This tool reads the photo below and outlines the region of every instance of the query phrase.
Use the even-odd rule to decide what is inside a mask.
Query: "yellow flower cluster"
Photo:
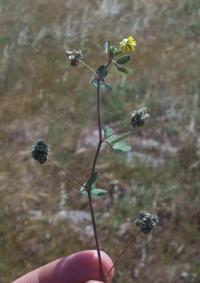
[[[127,37],[129,38],[124,38],[120,43],[120,49],[124,52],[130,52],[135,51],[136,41],[132,36]]]

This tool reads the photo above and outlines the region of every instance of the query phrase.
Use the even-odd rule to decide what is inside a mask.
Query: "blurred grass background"
[[[91,74],[82,66],[75,68],[69,67],[64,50],[72,48],[82,49],[84,60],[95,68],[104,62],[103,45],[108,39],[115,44],[128,35],[134,35],[137,41],[137,49],[129,66],[134,72],[125,80],[113,70],[109,76],[109,81],[113,86],[112,93],[103,93],[102,98],[105,125],[111,124],[117,127],[121,125],[134,108],[144,105],[150,109],[151,119],[145,128],[135,131],[129,141],[134,150],[129,154],[114,154],[108,148],[103,149],[98,165],[101,175],[99,185],[108,189],[109,195],[106,199],[96,200],[95,207],[102,249],[115,259],[129,237],[134,234],[135,228],[126,218],[135,218],[142,208],[158,214],[160,218],[160,226],[151,239],[140,236],[128,251],[126,256],[117,272],[114,282],[181,283],[200,282],[200,257],[199,253],[200,231],[200,180],[199,176],[200,138],[200,83],[199,79],[200,67],[200,0],[126,0],[81,0],[22,0],[17,2],[13,0],[0,0],[0,162],[0,282],[10,282],[22,274],[54,259],[83,249],[94,248],[91,223],[88,213],[87,199],[79,194],[79,188],[55,168],[50,165],[40,166],[30,158],[31,145],[39,138],[44,138],[51,146],[53,156],[61,162],[84,182],[88,176],[95,148],[95,130],[96,126],[95,91],[90,84]]]

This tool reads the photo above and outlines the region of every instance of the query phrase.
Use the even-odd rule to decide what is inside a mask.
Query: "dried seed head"
[[[43,164],[48,160],[48,156],[50,148],[50,146],[46,144],[43,140],[39,140],[32,146],[31,155],[32,153],[32,158],[36,160],[41,164]]]
[[[71,51],[66,51],[66,53],[68,57],[69,61],[72,66],[77,66],[79,62],[79,60],[83,59],[82,58],[82,54],[81,50],[75,50],[75,49]]]
[[[147,113],[147,109],[145,108],[141,108],[139,109],[134,111],[131,115],[132,119],[131,117],[131,122],[133,127],[141,127],[145,124],[145,120],[149,118],[151,116]]]
[[[139,226],[141,232],[145,234],[149,234],[151,231],[155,229],[159,221],[158,216],[154,214],[152,214],[146,211],[141,211],[138,218],[135,221],[136,225]]]

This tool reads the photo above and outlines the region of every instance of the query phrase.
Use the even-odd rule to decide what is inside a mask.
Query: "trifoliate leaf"
[[[104,137],[107,141],[107,142],[111,143],[115,143],[119,141],[123,140],[129,136],[129,133],[125,133],[118,135],[114,134],[113,129],[106,126],[104,129]]]
[[[107,191],[103,189],[97,188],[96,187],[94,184],[91,189],[91,196],[96,197],[101,197],[106,195],[107,193]],[[81,187],[80,191],[82,194],[87,195],[88,193],[84,187]]]
[[[126,133],[119,135],[115,135],[109,136],[111,137],[106,140],[112,141],[110,142],[112,143],[116,143],[123,140],[129,136],[129,132],[127,133]]]
[[[91,195],[97,197],[101,197],[106,195],[107,193],[107,191],[103,189],[97,188],[96,187],[91,190]]]
[[[116,139],[117,138],[119,137],[115,134],[114,135],[113,129],[106,126],[104,129],[104,137],[107,142],[112,143],[112,141]]]
[[[127,144],[123,140],[129,136],[129,133],[126,133],[118,135],[114,134],[114,132],[112,128],[106,127],[104,129],[104,135],[105,141],[113,148],[111,149],[127,152],[131,150],[131,147]]]
[[[121,57],[116,60],[117,64],[125,64],[130,60],[130,56],[129,55],[125,55]]]
[[[127,69],[116,64],[115,65],[118,71],[124,73],[122,74],[129,75],[130,73],[131,72]]]
[[[86,189],[84,188],[86,187],[87,188],[91,188],[91,196],[100,197],[106,195],[107,191],[103,189],[97,188],[96,186],[96,182],[99,175],[100,174],[96,171],[94,171],[93,176],[90,178],[89,179],[84,185],[85,187],[82,187],[81,186],[80,192],[87,195],[88,193]]]
[[[112,148],[115,150],[126,152],[129,152],[131,150],[131,146],[129,146],[126,142],[122,141],[120,142],[118,142],[113,145]]]
[[[100,81],[100,87],[102,90],[106,90],[110,91],[112,88],[110,85],[102,81]],[[97,88],[97,83],[98,85],[97,79],[93,79],[91,82],[92,85]]]

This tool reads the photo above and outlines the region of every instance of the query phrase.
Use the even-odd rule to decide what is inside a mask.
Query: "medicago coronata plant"
[[[129,116],[128,122],[126,126],[118,129],[114,129],[109,126],[102,127],[101,102],[101,92],[111,91],[112,87],[107,80],[108,73],[114,68],[120,73],[124,75],[129,75],[130,71],[126,66],[131,59],[131,53],[135,51],[136,45],[136,41],[133,36],[128,36],[128,38],[123,38],[117,46],[108,41],[104,44],[104,51],[106,55],[106,62],[100,66],[95,70],[84,61],[84,53],[80,50],[75,49],[66,51],[69,62],[72,67],[76,67],[80,64],[82,64],[92,72],[93,76],[91,84],[96,90],[96,99],[98,134],[98,141],[91,168],[90,174],[83,185],[76,176],[66,169],[58,162],[50,157],[49,154],[50,146],[40,139],[32,147],[32,157],[41,164],[43,164],[47,161],[60,168],[66,175],[71,177],[80,187],[80,192],[87,195],[91,216],[96,247],[99,263],[99,270],[103,282],[106,282],[113,268],[116,267],[119,261],[129,245],[129,240],[128,242],[116,261],[108,274],[105,274],[102,263],[98,233],[93,205],[93,196],[100,197],[107,195],[107,190],[96,187],[96,182],[99,177],[99,173],[96,169],[97,162],[103,143],[107,144],[113,151],[127,152],[131,150],[131,146],[127,144],[126,139],[130,134],[129,128],[136,128],[144,126],[145,122],[149,117],[148,111],[145,107],[137,109],[133,109],[133,112]],[[143,210],[135,221],[137,228],[135,235],[136,236],[140,233],[148,234],[155,229],[158,222],[158,217]]]

